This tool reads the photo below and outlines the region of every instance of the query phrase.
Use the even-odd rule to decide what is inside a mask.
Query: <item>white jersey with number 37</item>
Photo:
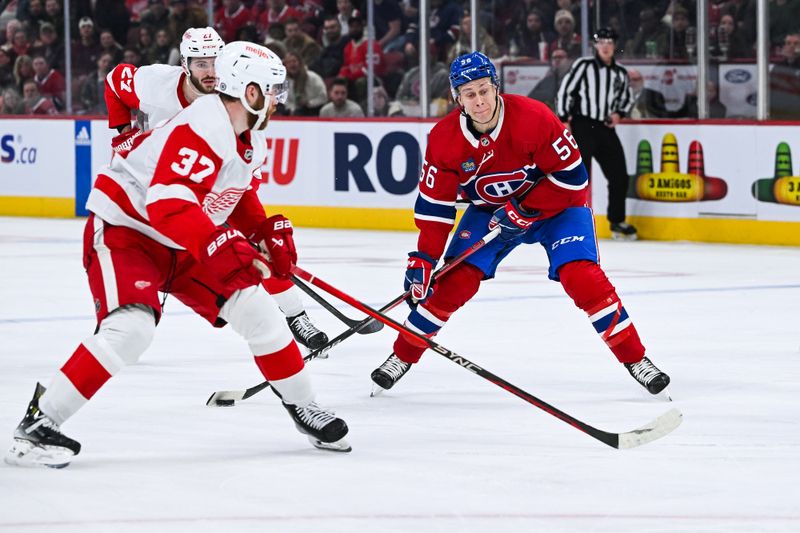
[[[130,150],[115,154],[109,166],[100,172],[87,204],[88,209],[111,224],[133,228],[167,246],[179,249],[183,247],[152,227],[150,217],[197,205],[216,227],[222,225],[228,218],[244,193],[251,188],[253,179],[259,179],[258,163],[254,163],[252,146],[235,135],[229,116],[219,96],[209,95],[200,98],[166,123],[138,137]]]

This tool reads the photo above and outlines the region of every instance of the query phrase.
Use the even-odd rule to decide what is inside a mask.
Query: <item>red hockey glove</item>
[[[144,132],[137,128],[133,128],[112,138],[111,144],[112,146],[112,150],[116,153],[122,153],[130,150],[136,138]]]
[[[411,300],[412,307],[426,299],[432,294],[433,290],[431,286],[432,271],[436,261],[428,255],[422,252],[416,251],[408,254],[409,256],[404,283],[405,290],[411,292]]]
[[[521,208],[516,198],[512,198],[506,204],[495,211],[488,225],[490,230],[494,229],[496,226],[500,226],[501,232],[498,237],[504,241],[514,240],[524,235],[541,214],[537,211],[529,212]]]
[[[256,265],[260,263],[266,267],[264,259],[258,252],[244,237],[238,230],[230,228],[220,228],[213,233],[206,246],[201,249],[201,261],[228,289],[237,290],[260,284],[263,277],[261,272]]]
[[[292,266],[297,262],[297,253],[293,238],[293,228],[290,221],[282,215],[273,215],[257,229],[255,239],[257,243],[268,255],[271,267],[276,276],[285,278],[290,275]]]

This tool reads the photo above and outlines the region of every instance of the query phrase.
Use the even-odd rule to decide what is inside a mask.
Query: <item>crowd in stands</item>
[[[287,65],[290,99],[279,111],[286,115],[348,117],[364,116],[368,92],[366,6],[363,0],[215,0],[213,25],[225,41],[248,40],[268,45]],[[122,62],[138,66],[156,63],[179,65],[178,41],[186,28],[208,26],[207,5],[193,0],[73,0],[70,14],[73,114],[105,114],[102,82],[109,69]],[[53,114],[65,110],[65,78],[64,15],[61,0],[0,0],[0,114]],[[531,95],[550,103],[561,76],[582,52],[580,0],[495,0],[479,3],[478,21],[479,50],[500,62],[525,58],[551,64],[546,84]],[[696,4],[695,0],[602,0],[599,23],[618,32],[619,59],[692,64],[697,57]],[[419,0],[374,0],[375,41],[372,53],[376,83],[372,89],[376,116],[419,116]],[[430,114],[438,117],[452,108],[447,77],[450,61],[471,49],[468,0],[429,0]],[[709,0],[709,50],[714,61],[755,61],[756,0]],[[800,48],[794,44],[800,29],[800,0],[769,0],[772,61],[780,67],[778,84],[800,84]],[[644,116],[691,116],[689,108],[680,113],[662,110],[658,102],[646,95],[640,106]],[[595,10],[591,12],[590,31],[595,23]]]

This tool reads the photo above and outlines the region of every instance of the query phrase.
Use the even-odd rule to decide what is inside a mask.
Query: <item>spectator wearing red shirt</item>
[[[21,29],[14,31],[12,39],[12,46],[14,53],[18,56],[24,55],[28,54],[31,44],[28,39],[25,31]]]
[[[260,34],[265,35],[272,24],[277,23],[285,24],[287,20],[294,19],[301,21],[307,17],[307,14],[293,7],[286,5],[286,0],[268,0],[268,9],[262,12],[258,18],[257,26]]]
[[[52,68],[47,60],[44,56],[39,55],[33,58],[34,81],[35,81],[40,94],[52,97],[55,103],[64,103],[64,98],[66,85],[64,76],[58,71]]]
[[[237,33],[241,28],[249,23],[252,15],[250,9],[244,6],[240,0],[223,0],[223,6],[215,15],[215,28],[225,42],[231,42],[236,40]]]
[[[57,113],[57,109],[52,100],[49,96],[44,96],[40,94],[35,81],[29,80],[23,84],[23,103],[26,114],[43,115],[52,115]]]
[[[349,20],[349,35],[351,39],[344,48],[343,63],[338,76],[348,79],[354,99],[359,103],[366,98],[367,55],[368,41],[364,31],[364,21],[356,10]],[[383,51],[377,40],[373,42],[373,63],[375,75],[379,76],[383,75],[384,68],[383,61]]]

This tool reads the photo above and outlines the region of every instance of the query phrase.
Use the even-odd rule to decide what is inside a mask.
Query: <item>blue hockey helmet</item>
[[[463,85],[471,81],[482,78],[490,77],[494,86],[499,86],[495,67],[486,55],[480,52],[475,51],[470,53],[459,56],[451,63],[449,78],[453,99],[456,100],[458,96],[458,88]]]

